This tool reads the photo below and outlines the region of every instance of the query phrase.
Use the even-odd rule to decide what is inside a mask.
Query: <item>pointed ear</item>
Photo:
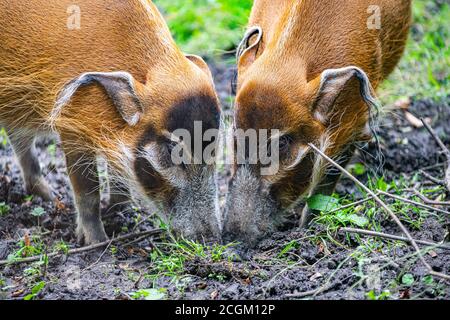
[[[51,118],[54,120],[60,115],[62,108],[68,104],[76,92],[82,87],[95,84],[101,86],[107,95],[112,101],[114,105],[122,117],[131,127],[138,123],[143,112],[143,108],[139,92],[143,91],[143,85],[136,81],[130,73],[126,72],[110,72],[106,73],[100,72],[89,72],[83,74],[66,84],[58,96]]]
[[[311,110],[315,118],[325,124],[327,123],[335,105],[341,97],[354,97],[355,94],[360,95],[362,99],[369,107],[369,112],[376,112],[379,108],[379,104],[372,94],[374,91],[365,72],[359,68],[354,66],[338,69],[329,69],[324,71],[321,76],[311,81],[308,85],[312,87],[311,89],[316,91],[316,97]]]
[[[239,70],[240,71],[245,68],[252,64],[257,58],[258,50],[262,41],[263,36],[263,32],[262,28],[258,26],[254,26],[247,31],[243,39],[239,45],[237,49],[237,62]]]
[[[196,65],[198,67],[207,75],[212,79],[213,79],[212,74],[206,62],[200,56],[191,54],[185,54],[186,58]]]

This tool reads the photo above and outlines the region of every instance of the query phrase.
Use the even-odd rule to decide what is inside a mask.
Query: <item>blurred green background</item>
[[[450,6],[447,0],[414,0],[414,23],[408,43],[406,53],[398,69],[384,85],[380,97],[386,103],[391,103],[403,97],[430,98],[438,101],[448,97],[450,93]],[[185,52],[200,54],[206,56],[219,58],[223,53],[232,51],[242,36],[245,29],[253,0],[156,0],[154,1],[166,17],[170,28],[177,42]]]
[[[192,53],[200,53],[204,55],[216,55],[235,48],[235,44],[239,42],[246,25],[253,1],[251,0],[156,0],[154,1],[166,17],[170,28],[180,46],[187,52]]]

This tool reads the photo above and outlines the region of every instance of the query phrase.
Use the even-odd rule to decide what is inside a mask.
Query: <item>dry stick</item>
[[[404,237],[373,231],[353,228],[340,228],[339,231],[350,233],[354,233],[358,234],[378,237],[410,243],[410,240]],[[415,240],[416,243],[419,244],[427,246],[434,247],[446,250],[450,250],[450,246],[427,241],[419,240]]]
[[[439,201],[431,200],[426,197],[420,193],[417,189],[410,189],[406,191],[411,191],[418,197],[426,204],[432,205],[443,206],[450,206],[450,202],[444,201]]]
[[[363,204],[373,199],[372,197],[368,197],[368,198],[363,199],[349,204],[347,205],[342,206],[336,209],[332,210],[326,213],[329,214],[334,213],[345,209],[353,207],[358,205]]]
[[[448,214],[450,214],[450,212],[440,209],[418,202],[405,198],[395,195],[379,190],[377,190],[377,193],[394,199],[399,200],[406,203],[412,204],[416,206],[425,208],[429,210],[443,213]]]
[[[422,170],[420,170],[421,175],[422,175],[427,179],[436,184],[444,187],[447,188],[447,186],[444,180],[439,179],[434,177],[426,172]]]
[[[317,289],[315,289],[308,291],[299,293],[287,294],[283,297],[289,298],[293,298],[298,299],[305,298],[309,296],[315,296],[319,294],[334,288],[338,283],[339,282],[334,282],[325,285]]]
[[[425,127],[432,136],[436,142],[437,142],[444,154],[447,160],[447,168],[445,172],[445,184],[447,188],[448,191],[450,191],[450,152],[449,150],[428,123],[422,118],[421,119],[421,120]]]
[[[384,209],[400,228],[410,242],[413,247],[416,251],[420,260],[428,270],[430,274],[450,281],[450,276],[437,272],[435,272],[432,268],[427,262],[423,256],[419,247],[408,231],[399,219],[387,205],[371,190],[362,183],[344,168],[338,164],[320,150],[313,144],[309,142],[309,146],[315,150],[318,154],[344,174],[350,179],[357,184],[373,197],[374,200]]]
[[[46,256],[49,258],[57,257],[64,255],[71,255],[85,252],[94,250],[108,245],[114,243],[119,242],[133,238],[144,236],[144,235],[149,237],[155,235],[162,233],[164,231],[161,229],[156,229],[154,230],[146,231],[138,233],[134,233],[125,235],[100,243],[80,248],[74,249],[69,250],[66,254],[58,253],[53,253]],[[0,266],[11,264],[13,265],[16,264],[28,263],[38,261],[41,259],[41,256],[35,256],[11,261],[7,260],[0,260]]]

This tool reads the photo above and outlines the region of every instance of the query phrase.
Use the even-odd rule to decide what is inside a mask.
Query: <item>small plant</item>
[[[31,293],[25,296],[24,299],[25,300],[32,300],[45,288],[46,284],[46,282],[44,281],[41,281],[36,284],[36,286],[35,284],[31,290]]]
[[[208,277],[209,278],[213,280],[216,280],[220,282],[225,282],[226,278],[227,279],[226,275],[225,275],[221,273],[211,273],[213,274],[209,274]]]
[[[391,293],[390,292],[386,290],[378,294],[373,290],[372,290],[366,294],[367,299],[370,300],[388,300],[391,295]]]
[[[46,212],[44,208],[40,207],[37,207],[32,210],[31,215],[32,215],[36,217],[42,217]]]
[[[4,215],[8,214],[11,208],[4,202],[0,202],[0,216],[4,216]]]
[[[54,252],[63,252],[61,253],[67,254],[69,250],[69,246],[62,240],[60,241],[54,245]]]
[[[137,291],[130,294],[131,298],[135,300],[161,300],[165,299],[166,295],[166,289],[142,289]]]
[[[296,240],[289,242],[281,251],[278,255],[278,258],[282,258],[283,257],[288,253],[291,251],[299,248],[299,244]]]
[[[8,256],[8,260],[12,261],[16,261],[18,259],[34,256],[40,255],[44,253],[44,245],[39,237],[35,236],[31,237],[29,235],[25,235],[23,239],[18,242],[18,249],[14,252]]]
[[[361,176],[365,174],[367,170],[363,163],[357,163],[352,165],[349,168],[351,173],[357,176]]]
[[[406,286],[412,286],[414,284],[415,280],[413,275],[408,273],[409,274],[405,274],[402,276],[401,283]]]

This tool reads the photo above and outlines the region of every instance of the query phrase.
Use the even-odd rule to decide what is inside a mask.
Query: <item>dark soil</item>
[[[330,299],[352,299],[383,298],[383,291],[390,291],[389,299],[450,299],[449,283],[427,277],[427,271],[414,255],[414,251],[407,245],[361,237],[331,233],[336,241],[330,241],[322,224],[315,224],[307,232],[294,229],[274,234],[253,250],[240,252],[240,256],[217,262],[204,258],[192,259],[185,262],[185,275],[175,279],[167,276],[154,279],[144,276],[154,268],[149,258],[155,246],[159,247],[161,239],[145,240],[128,245],[118,244],[103,250],[51,259],[47,268],[35,265],[0,265],[0,299],[23,299],[37,281],[45,281],[46,285],[34,298],[43,299],[129,299],[131,293],[139,289],[166,288],[167,299],[286,299],[295,294],[323,288],[316,296],[309,294],[301,298]],[[9,146],[0,147],[0,200],[10,207],[10,211],[0,217],[0,260],[5,259],[19,248],[19,241],[29,238],[32,244],[44,248],[52,248],[61,240],[76,248],[74,233],[75,215],[63,157],[59,148],[52,157],[47,150],[52,141],[48,139],[38,144],[40,161],[47,179],[59,197],[59,202],[47,203],[37,198],[29,199],[24,192],[19,170]],[[380,121],[379,137],[385,160],[383,168],[387,181],[403,178],[410,181],[418,170],[426,168],[429,173],[441,178],[443,159],[436,144],[425,130],[412,127],[401,110],[395,110],[385,115]],[[426,117],[446,144],[450,145],[450,99],[445,103],[436,104],[430,101],[414,101],[408,110],[419,117]],[[423,214],[422,226],[418,229],[409,226],[414,237],[418,239],[441,242],[447,232],[441,214]],[[225,64],[212,62],[212,67],[217,83],[217,88],[225,110],[229,110],[233,69]],[[141,211],[124,212],[114,218],[106,218],[109,234],[131,231],[136,225],[136,216],[146,214]],[[435,248],[424,256],[436,271],[450,274],[450,252]],[[378,217],[384,232],[400,235],[398,228],[382,213]],[[343,178],[337,190],[342,196],[359,193],[353,184]],[[369,144],[362,153],[367,163],[374,167],[378,164],[369,156],[376,153],[375,144]],[[45,214],[38,218],[30,214],[38,207],[45,209]],[[152,229],[151,222],[139,224],[138,231]],[[40,275],[34,275],[32,268],[40,268]],[[288,243],[292,243],[291,249],[282,254]],[[33,243],[34,235],[40,238]]]

